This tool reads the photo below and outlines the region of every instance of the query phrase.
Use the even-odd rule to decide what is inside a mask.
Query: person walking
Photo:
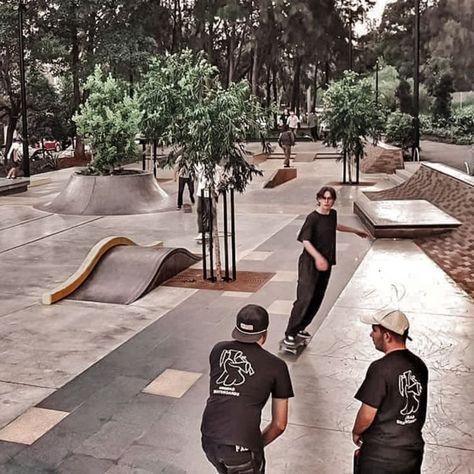
[[[264,474],[265,470],[264,448],[286,430],[288,414],[288,399],[294,396],[291,381],[286,363],[276,356],[262,349],[266,339],[269,322],[268,312],[261,306],[250,304],[243,307],[237,314],[235,327],[232,333],[233,340],[221,342],[215,345],[210,354],[210,394],[203,414],[201,428],[203,449],[209,461],[216,469],[219,474]],[[270,395],[272,399],[271,421],[261,432],[260,427],[262,411]]]
[[[295,113],[294,111],[290,111],[286,124],[296,137],[296,132],[298,128],[300,123],[300,119],[299,118]]]
[[[405,314],[398,310],[385,310],[361,319],[363,323],[372,325],[371,337],[376,349],[384,353],[384,357],[370,364],[365,379],[354,397],[362,403],[357,414],[352,432],[353,441],[360,449],[355,452],[355,474],[420,474],[423,457],[424,445],[422,430],[426,418],[428,383],[428,370],[424,362],[417,356],[407,349],[406,345],[409,329],[409,322]]]
[[[318,140],[318,123],[317,116],[315,112],[315,109],[312,109],[308,115],[308,127],[310,130],[311,136],[314,142]]]
[[[11,166],[6,176],[7,179],[16,179],[18,176],[19,164],[21,160],[22,150],[22,141],[19,139],[15,139],[10,148],[6,156],[7,163]]]
[[[183,202],[183,198],[185,186],[187,185],[190,199],[192,204],[196,203],[195,202],[194,195],[194,174],[191,170],[186,164],[181,154],[176,161],[176,172],[178,179],[178,187],[177,208],[178,210],[182,208]]]
[[[296,337],[310,339],[311,335],[306,331],[306,327],[310,324],[320,308],[328,285],[332,267],[336,262],[336,231],[353,233],[364,238],[370,237],[365,230],[342,225],[337,223],[337,213],[333,208],[336,198],[336,192],[334,188],[324,185],[316,194],[317,208],[307,216],[297,238],[303,245],[303,251],[299,258],[298,271],[297,296],[292,308],[283,343],[292,348],[296,345]]]
[[[295,141],[294,134],[289,130],[287,125],[284,125],[284,131],[279,135],[278,142],[279,146],[283,149],[285,158],[284,161],[284,167],[289,167],[290,165],[291,153],[291,149],[293,145],[294,147]]]

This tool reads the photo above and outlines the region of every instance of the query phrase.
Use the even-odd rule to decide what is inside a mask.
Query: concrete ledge
[[[271,189],[297,177],[297,172],[296,168],[287,167],[289,168],[282,168],[275,170],[269,179],[264,183],[263,188],[266,189]]]
[[[359,216],[374,237],[379,238],[417,238],[440,233],[455,229],[461,225],[459,221],[425,200],[370,201],[367,197],[361,196],[358,200],[354,202],[354,213]]]
[[[22,178],[10,179],[4,178],[0,178],[0,195],[5,195],[23,192],[27,191],[28,187],[30,183],[30,179],[21,177]]]

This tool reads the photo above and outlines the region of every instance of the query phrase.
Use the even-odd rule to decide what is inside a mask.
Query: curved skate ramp
[[[63,284],[56,288],[52,292],[43,294],[43,304],[51,304],[67,297],[72,299],[98,302],[122,304],[130,304],[173,276],[200,260],[201,259],[183,248],[162,248],[160,242],[147,247],[138,246],[128,239],[115,237],[105,239],[95,246],[79,269]]]

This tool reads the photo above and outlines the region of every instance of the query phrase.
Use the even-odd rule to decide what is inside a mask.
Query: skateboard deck
[[[279,344],[279,348],[280,352],[287,352],[296,355],[304,350],[305,347],[311,342],[312,338],[308,339],[306,338],[302,338],[297,336],[295,339],[295,345],[293,346],[289,346],[284,343],[284,339],[281,340]]]

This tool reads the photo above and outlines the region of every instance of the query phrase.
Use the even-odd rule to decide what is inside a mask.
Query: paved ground
[[[465,172],[464,162],[474,159],[474,156],[472,150],[472,146],[468,145],[459,145],[436,142],[425,140],[420,141],[421,153],[421,161],[437,162],[442,163]]]
[[[176,211],[136,216],[104,217],[58,216],[35,210],[31,205],[50,200],[62,188],[70,171],[66,170],[46,176],[24,195],[0,197],[0,291],[1,303],[0,407],[0,473],[136,474],[161,473],[212,473],[200,450],[199,425],[208,390],[207,357],[213,343],[229,337],[238,308],[250,302],[266,305],[272,318],[267,349],[276,352],[295,295],[296,260],[301,248],[294,238],[306,214],[313,208],[315,191],[320,185],[340,178],[340,165],[331,160],[296,163],[298,178],[270,191],[261,189],[266,176],[254,180],[245,194],[236,199],[239,270],[272,271],[276,276],[255,294],[161,287],[129,306],[67,301],[44,307],[39,302],[43,290],[56,285],[74,271],[94,243],[107,235],[124,235],[144,244],[159,239],[169,246],[182,246],[198,252],[193,237],[196,231],[195,215]],[[431,375],[428,422],[424,433],[427,444],[424,473],[470,473],[474,462],[474,415],[472,408],[474,357],[472,346],[474,302],[411,241],[378,240],[372,243],[347,234],[338,234],[338,260],[324,304],[311,329],[317,333],[311,344],[299,359],[288,358],[297,397],[291,402],[290,423],[287,432],[267,449],[268,473],[350,473],[352,448],[350,430],[358,405],[352,398],[371,360],[379,356],[371,345],[368,328],[359,322],[360,315],[391,304],[398,304],[412,319],[412,349],[426,359]],[[341,186],[337,205],[340,223],[360,225],[352,212],[352,201],[362,189]],[[383,176],[364,176],[364,181],[378,181],[371,189],[383,189],[390,184]],[[282,163],[271,159],[261,165],[266,175]],[[295,152],[312,153],[312,144],[298,143]],[[161,183],[169,194],[176,193],[173,181]]]

